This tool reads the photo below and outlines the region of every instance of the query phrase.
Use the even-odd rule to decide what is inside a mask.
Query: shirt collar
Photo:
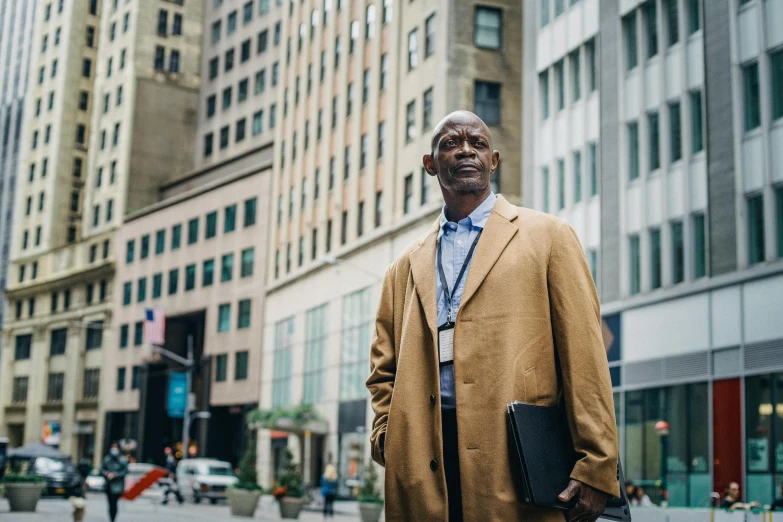
[[[467,217],[459,221],[459,225],[468,226],[472,228],[484,228],[496,201],[496,196],[494,192],[490,192],[486,199]],[[450,223],[446,217],[446,207],[444,204],[439,219],[439,225],[438,241],[443,234],[444,228]]]

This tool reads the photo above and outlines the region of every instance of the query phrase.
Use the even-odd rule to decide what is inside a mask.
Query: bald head
[[[468,125],[469,126],[479,126],[486,136],[489,142],[489,147],[492,148],[492,136],[489,127],[484,123],[482,119],[472,112],[464,110],[458,110],[449,114],[440,121],[435,127],[432,134],[431,143],[431,147],[433,151],[437,148],[440,139],[446,131],[456,126]]]

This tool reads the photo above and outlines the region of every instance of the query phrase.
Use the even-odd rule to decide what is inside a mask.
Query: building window
[[[179,73],[180,54],[178,50],[172,50],[170,55],[169,64],[169,71],[172,73]]]
[[[210,132],[204,136],[204,156],[207,157],[211,156],[213,151],[213,137],[214,139],[213,133]]]
[[[672,253],[672,275],[673,283],[676,284],[683,282],[685,277],[683,226],[683,222],[672,222],[671,227]]]
[[[630,257],[630,291],[631,295],[637,295],[640,291],[641,277],[640,254],[640,249],[639,236],[635,235],[629,237]]]
[[[149,253],[149,247],[150,237],[149,235],[145,235],[141,237],[141,246],[140,259],[144,259],[148,257]]]
[[[696,213],[692,215],[693,237],[694,267],[694,278],[698,279],[706,275],[706,252],[705,229],[705,217],[703,213]]]
[[[142,366],[132,366],[131,385],[131,389],[134,390],[139,389],[141,384],[141,375],[143,368]]]
[[[341,235],[340,244],[343,245],[347,242],[347,234],[348,214],[347,210],[342,212],[341,227]],[[289,260],[287,263],[290,261],[290,254],[291,246],[289,242],[288,249],[289,254],[288,256]],[[287,267],[287,271],[289,270]]]
[[[541,107],[540,107],[542,120],[547,120],[549,117],[549,71],[546,70],[539,74],[539,90]]]
[[[227,354],[220,354],[215,357],[216,362],[215,371],[215,382],[225,382],[227,379]]]
[[[237,208],[236,204],[225,207],[224,214],[224,233],[229,233],[235,231],[236,219],[236,212]]]
[[[25,360],[30,358],[32,337],[32,334],[25,334],[21,335],[17,335],[15,338],[15,360]]]
[[[172,35],[182,35],[182,23],[183,19],[181,14],[174,14],[172,27],[171,32]]]
[[[234,253],[222,255],[221,262],[221,282],[225,282],[230,281],[233,277],[233,267]]]
[[[772,109],[773,119],[778,119],[783,117],[783,48],[770,54],[771,83]]]
[[[132,298],[132,282],[126,282],[123,286],[123,305],[126,306],[131,304]]]
[[[500,125],[501,103],[500,104],[501,89],[501,85],[497,83],[493,83],[477,81],[475,83],[475,89],[474,112],[488,125]]]
[[[229,126],[225,126],[220,129],[220,141],[219,145],[221,149],[224,149],[228,147],[229,139]]]
[[[680,102],[669,103],[670,136],[671,143],[670,148],[671,162],[679,161],[682,157],[682,146],[681,123]]]
[[[574,103],[581,98],[581,70],[580,51],[576,50],[570,54],[571,73],[572,85],[572,95]]]
[[[699,10],[699,0],[686,0],[686,4],[688,12],[688,33],[692,34],[698,31],[701,27],[701,22]]]
[[[557,107],[558,111],[563,110],[565,106],[565,87],[564,64],[564,60],[561,60],[554,65],[554,72],[557,84],[558,95],[557,100]]]
[[[155,49],[154,68],[156,71],[160,71],[164,70],[165,64],[165,51],[164,47],[160,46],[156,46]]]
[[[176,294],[178,287],[178,269],[172,269],[169,272],[168,282],[169,280],[168,289],[168,295],[172,295]]]
[[[643,8],[643,17],[646,36],[646,55],[648,59],[658,55],[658,37],[657,14],[657,5],[656,1],[650,1],[645,4]]]
[[[162,294],[162,287],[163,277],[162,273],[158,273],[153,276],[153,287],[152,298],[155,299],[160,298]]]
[[[50,356],[64,355],[66,351],[67,332],[67,328],[60,328],[51,330],[50,335]]]
[[[146,295],[147,281],[146,277],[139,279],[137,283],[137,302],[144,302],[146,299]]]
[[[543,212],[548,213],[550,209],[550,192],[549,188],[550,184],[549,175],[549,167],[542,167],[542,205],[541,207]]]
[[[565,185],[565,159],[557,159],[558,179],[558,210],[564,210],[566,202]]]
[[[94,369],[87,369],[84,371],[83,394],[83,399],[97,399],[99,394],[99,386],[100,378],[99,380],[100,369],[96,368]]]
[[[224,63],[224,72],[228,72],[233,69],[235,52],[233,48],[225,52]]]
[[[628,147],[629,161],[628,165],[629,171],[629,180],[636,180],[639,176],[639,157],[638,134],[638,122],[632,122],[627,125],[628,135]]]
[[[291,404],[291,383],[293,372],[293,350],[294,318],[291,317],[275,323],[275,332],[273,361],[272,394],[272,407],[285,407]]]
[[[242,278],[252,276],[253,272],[254,264],[254,248],[250,248],[242,250],[241,255],[241,266],[240,277]]]
[[[218,313],[218,319],[217,332],[224,332],[229,331],[230,327],[230,303],[219,304]]]
[[[388,54],[385,53],[381,55],[380,71],[379,88],[381,92],[386,90],[387,85],[388,67]]]
[[[657,112],[648,113],[648,126],[649,148],[649,169],[651,173],[660,167],[660,147],[659,124],[659,116]]]
[[[219,58],[214,56],[209,62],[209,79],[212,80],[216,78],[218,74],[219,68]]]
[[[433,88],[431,87],[425,91],[423,95],[423,118],[422,122],[424,131],[432,127],[433,123]]]
[[[679,42],[679,23],[678,0],[664,0],[664,6],[666,18],[668,42],[669,46],[671,46]]]
[[[435,53],[436,35],[436,15],[434,12],[425,19],[425,52],[424,57],[427,58]]]
[[[758,194],[747,198],[748,228],[748,238],[749,264],[752,265],[765,261],[764,216],[763,194]]]
[[[655,289],[660,288],[661,284],[662,271],[661,268],[661,236],[660,229],[655,228],[650,230],[649,236],[650,240],[650,256],[651,278],[651,289]]]
[[[302,402],[306,404],[313,404],[323,401],[326,363],[328,303],[318,307],[307,310],[305,318],[305,365],[303,379],[304,385]]]
[[[213,285],[214,275],[214,259],[208,259],[203,262],[202,286],[205,287]]]
[[[745,131],[749,131],[759,127],[761,123],[760,112],[759,72],[758,62],[743,66],[744,105],[744,127]]]
[[[188,245],[193,244],[197,242],[198,238],[199,222],[198,218],[194,218],[188,221]]]
[[[30,379],[26,376],[21,377],[14,377],[13,383],[12,404],[22,404],[26,402],[27,397],[28,385],[28,380]]]
[[[129,324],[122,324],[120,327],[120,348],[125,348],[128,346],[129,334]]]
[[[181,237],[182,225],[178,224],[172,227],[171,234],[171,250],[176,250],[180,248],[181,242]]]
[[[85,348],[87,351],[102,348],[103,321],[94,321],[87,324],[86,329],[87,329],[86,336],[86,344]]]
[[[691,139],[692,145],[692,153],[697,153],[703,150],[703,138],[702,115],[702,100],[701,91],[695,91],[690,93],[691,117],[691,123],[692,135]]]
[[[502,40],[502,10],[484,6],[477,6],[475,16],[474,39],[474,43],[476,47],[491,49],[500,49]]]
[[[418,29],[413,29],[408,35],[408,70],[411,70],[418,66],[419,59],[418,54]]]
[[[60,372],[48,374],[47,391],[47,402],[62,402],[64,382],[64,373]]]
[[[574,193],[574,204],[581,202],[582,196],[582,158],[581,151],[575,151],[573,155],[574,183],[573,189]]]
[[[117,370],[117,376],[116,391],[125,391],[126,371],[126,367],[119,367]]]
[[[185,291],[189,291],[195,289],[196,273],[196,264],[190,264],[185,267]]]
[[[161,229],[156,231],[155,244],[155,255],[159,255],[163,253],[165,249],[165,229]]]
[[[256,221],[257,198],[252,198],[244,201],[244,221],[243,226],[246,227],[250,226],[255,225]]]
[[[371,342],[372,326],[373,322],[370,289],[366,288],[343,297],[342,302],[340,373],[339,399],[342,401],[363,398],[366,394],[366,388],[364,384],[366,379],[366,369],[369,363],[369,352],[366,348]]]
[[[633,11],[623,19],[623,27],[625,50],[625,61],[626,71],[631,71],[637,66],[638,62],[637,34],[636,19],[636,11]]]
[[[250,326],[251,318],[251,299],[246,299],[244,300],[240,300],[238,304],[238,317],[237,328],[240,329],[247,328]]]
[[[166,37],[167,33],[168,14],[169,13],[165,10],[160,9],[159,12],[158,21],[157,32],[159,36]]]

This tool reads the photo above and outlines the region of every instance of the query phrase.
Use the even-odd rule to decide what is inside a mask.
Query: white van
[[[231,467],[230,463],[213,459],[195,458],[180,461],[177,467],[176,477],[180,493],[187,498],[191,498],[196,503],[200,503],[202,498],[208,498],[214,505],[220,499],[226,498],[226,490],[238,481]]]

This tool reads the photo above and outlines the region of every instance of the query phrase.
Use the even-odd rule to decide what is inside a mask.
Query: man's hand
[[[578,499],[576,504],[568,511],[567,518],[568,522],[594,522],[604,511],[608,495],[583,483],[574,480],[570,480],[569,485],[558,497],[561,502],[567,502],[575,498]]]

